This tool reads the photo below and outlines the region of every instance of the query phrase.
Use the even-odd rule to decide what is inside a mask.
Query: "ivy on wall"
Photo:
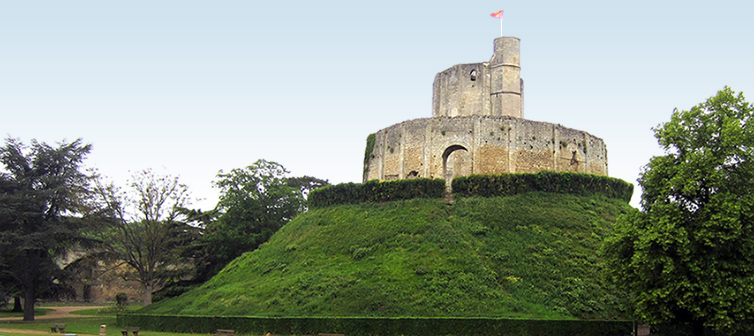
[[[376,139],[376,134],[372,133],[367,136],[366,143],[367,141],[364,157],[364,169],[363,174],[365,180],[367,176],[369,171],[369,161],[375,157],[373,153]]]

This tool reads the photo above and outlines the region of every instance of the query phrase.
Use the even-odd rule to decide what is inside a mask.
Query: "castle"
[[[574,172],[607,175],[607,151],[603,140],[586,132],[550,123],[523,119],[523,81],[520,77],[520,39],[513,37],[501,37],[494,40],[494,53],[489,62],[456,65],[437,74],[433,86],[433,117],[410,120],[383,129],[368,137],[363,180],[391,180],[415,178],[445,178],[449,185],[452,178],[474,174],[535,173],[542,170]]]

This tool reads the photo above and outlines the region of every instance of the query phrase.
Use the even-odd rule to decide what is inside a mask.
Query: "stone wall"
[[[603,140],[588,133],[554,124],[511,117],[467,116],[463,117],[440,117],[409,120],[381,130],[375,134],[375,144],[372,154],[367,162],[364,180],[390,180],[423,177],[448,179],[474,174],[533,173],[543,170],[576,172],[607,175],[607,151]]]
[[[437,74],[433,83],[433,116],[437,117],[441,116],[454,117],[459,116],[482,115],[490,115],[490,76],[488,70],[488,64],[484,63],[475,63],[473,64],[459,64]]]

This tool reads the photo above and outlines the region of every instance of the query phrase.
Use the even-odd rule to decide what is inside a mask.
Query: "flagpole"
[[[491,14],[489,15],[500,20],[500,37],[503,37],[503,29],[502,25],[503,15],[503,11],[501,10]]]

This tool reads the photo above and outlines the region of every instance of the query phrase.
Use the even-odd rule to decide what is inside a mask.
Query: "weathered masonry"
[[[481,115],[486,116],[502,116],[523,117],[523,81],[520,77],[519,39],[512,37],[502,37],[495,40],[494,45],[494,53],[489,63],[459,64],[437,74],[433,86],[433,117],[444,116],[448,117]]]
[[[438,74],[434,80],[433,117],[406,121],[381,130],[368,139],[364,176],[364,180],[391,180],[424,177],[448,179],[475,174],[534,173],[543,170],[576,172],[607,175],[607,151],[603,140],[588,133],[554,124],[523,119],[523,82],[520,77],[519,40],[513,37],[502,37],[495,40],[494,54],[490,62],[456,65]]]

